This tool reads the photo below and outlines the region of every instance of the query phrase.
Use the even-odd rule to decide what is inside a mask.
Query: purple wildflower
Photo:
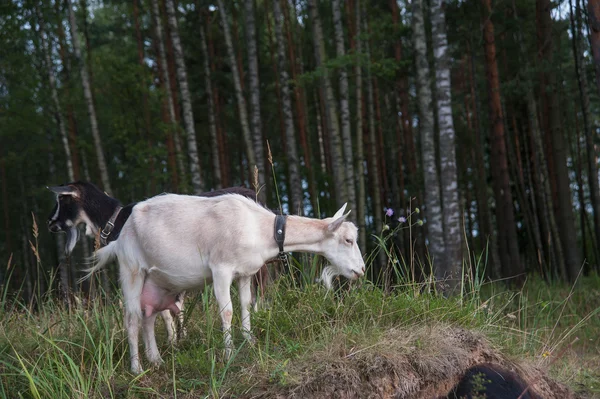
[[[399,223],[406,223],[407,219],[403,216],[401,216],[397,219]]]
[[[386,213],[385,213],[387,217],[391,217],[394,213],[393,209],[389,208],[387,208],[386,211]]]

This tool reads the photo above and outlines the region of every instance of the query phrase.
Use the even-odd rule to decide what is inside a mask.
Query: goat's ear
[[[337,219],[343,215],[347,205],[347,203],[345,203],[335,214],[332,218],[335,220],[336,219]]]
[[[76,197],[80,194],[79,193],[78,191],[75,187],[67,185],[65,186],[60,186],[46,187],[50,190],[55,193],[59,195],[70,195]]]
[[[327,226],[329,232],[333,232],[337,230],[342,224],[345,220],[348,215],[349,215],[350,211],[347,212],[347,213],[337,217],[337,218],[334,217],[332,221],[328,224],[328,228]]]

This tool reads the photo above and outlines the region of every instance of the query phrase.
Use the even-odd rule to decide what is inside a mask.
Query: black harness
[[[284,247],[285,235],[287,216],[285,215],[276,215],[274,223],[274,238],[278,246],[279,250],[278,258],[283,262],[284,266],[289,267],[287,255],[284,251]]]
[[[102,246],[106,246],[109,243],[116,240],[119,236],[122,229],[125,223],[131,214],[133,207],[138,203],[133,203],[123,207],[117,207],[115,211],[103,229],[100,234],[100,242]]]

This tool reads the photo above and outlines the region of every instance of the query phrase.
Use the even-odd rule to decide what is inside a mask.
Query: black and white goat
[[[96,254],[97,263],[89,270],[88,278],[114,258],[118,259],[125,311],[125,324],[128,334],[132,373],[142,372],[139,356],[138,345],[140,322],[143,322],[143,336],[148,360],[156,365],[162,362],[155,340],[154,323],[157,313],[166,309],[177,311],[176,301],[178,293],[188,290],[198,290],[211,281],[220,310],[227,358],[232,354],[233,346],[230,330],[233,312],[230,290],[233,280],[237,280],[240,300],[243,335],[248,340],[255,341],[250,331],[251,278],[265,262],[276,257],[282,251],[317,253],[327,258],[338,273],[350,279],[357,279],[364,274],[365,266],[357,241],[357,228],[350,222],[346,222],[345,205],[331,218],[321,220],[289,215],[286,225],[272,212],[243,196],[234,194],[209,198],[169,194],[154,197],[135,205],[117,240],[98,250]],[[62,195],[77,195],[66,190]]]
[[[48,188],[57,194],[56,203],[47,221],[49,230],[54,233],[65,232],[67,236],[65,248],[66,256],[71,254],[79,238],[78,224],[85,223],[87,236],[94,237],[100,236],[100,244],[104,246],[117,239],[123,226],[129,217],[136,203],[124,206],[116,199],[109,196],[92,183],[79,181]],[[236,193],[251,198],[256,198],[254,191],[243,187],[233,187],[204,193],[199,195],[207,197],[217,196],[230,193]],[[160,312],[167,329],[168,342],[174,342],[176,337],[171,310],[166,309]],[[179,293],[175,305],[178,313],[183,307],[184,293]],[[180,332],[185,333],[182,325],[180,325]]]

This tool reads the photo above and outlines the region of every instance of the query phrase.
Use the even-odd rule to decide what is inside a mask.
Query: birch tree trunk
[[[71,153],[69,142],[62,113],[56,86],[56,81],[52,65],[52,61],[50,55],[52,53],[51,42],[46,43],[45,34],[46,36],[44,19],[40,10],[36,8],[38,14],[39,30],[39,36],[41,41],[41,45],[45,60],[49,82],[50,90],[54,108],[53,112],[59,131],[64,150],[68,177],[70,182],[75,181],[75,177]]]
[[[491,141],[491,165],[493,185],[496,201],[496,219],[498,231],[498,240],[499,252],[501,260],[503,277],[512,279],[520,286],[524,279],[524,270],[519,254],[512,198],[512,192],[509,182],[509,178],[504,127],[500,94],[500,86],[496,53],[494,29],[490,16],[491,12],[491,0],[482,0],[484,8],[483,20],[484,30],[484,44],[487,80],[489,96],[490,117],[492,130]]]
[[[256,164],[256,156],[253,145],[252,136],[249,125],[248,119],[246,102],[243,94],[240,76],[236,61],[235,52],[234,50],[228,21],[223,0],[218,0],[219,12],[221,16],[230,67],[234,84],[240,120],[248,164],[250,171]]]
[[[355,62],[356,92],[356,136],[357,150],[355,156],[356,173],[357,201],[357,224],[359,231],[359,242],[360,248],[366,249],[366,230],[365,226],[366,214],[366,193],[364,173],[363,121],[363,112],[362,108],[363,104],[362,89],[362,67],[359,62]],[[355,24],[356,33],[355,37],[356,49],[356,55],[362,54],[361,27],[361,0],[356,0],[355,7],[355,15],[356,19]]]
[[[205,78],[205,89],[207,94],[208,106],[209,132],[210,130],[213,173],[215,181],[214,188],[222,188],[222,184],[220,163],[218,144],[218,136],[215,115],[215,110],[210,67],[209,64],[209,57],[204,26],[199,26],[200,36],[200,44],[203,60],[203,66]]]
[[[419,108],[419,123],[421,138],[421,148],[425,188],[424,199],[429,239],[429,261],[434,271],[436,280],[441,281],[447,276],[442,271],[446,270],[445,259],[444,231],[443,226],[439,180],[436,165],[434,130],[433,100],[431,90],[431,79],[430,70],[427,58],[427,47],[424,20],[424,0],[413,0],[413,37],[415,52],[417,72],[417,93]]]
[[[66,0],[68,9],[70,26],[71,30],[72,42],[76,58],[79,63],[84,95],[86,101],[91,128],[96,154],[99,169],[103,188],[110,196],[113,192],[110,183],[107,166],[103,152],[103,147],[101,137],[99,132],[95,108],[93,100],[92,91],[89,79],[88,68],[82,57],[77,25],[73,8],[70,0]]]
[[[246,42],[248,53],[248,71],[251,112],[251,120],[253,148],[256,159],[256,165],[258,169],[258,179],[259,187],[265,184],[265,160],[263,148],[264,143],[262,129],[260,101],[260,91],[258,65],[258,53],[256,37],[256,31],[254,11],[254,0],[245,0],[246,22]],[[258,196],[267,198],[263,189]]]
[[[356,201],[355,178],[353,163],[354,159],[353,154],[351,126],[349,104],[349,89],[347,71],[343,66],[339,71],[340,116],[341,120],[341,130],[344,166],[345,178],[345,186],[347,190],[347,194],[349,209],[356,210]],[[338,58],[343,58],[346,54],[342,21],[340,0],[332,0],[332,7],[335,30],[336,53]],[[356,213],[352,212],[350,216],[351,221],[356,221]]]
[[[280,5],[279,0],[273,0],[273,8],[275,23],[275,35],[277,43],[277,53],[281,86],[281,99],[285,125],[286,149],[290,187],[290,213],[297,213],[302,208],[303,200],[302,187],[299,166],[299,160],[296,142],[291,100],[289,88],[289,76],[287,70],[285,51],[285,44],[283,36],[283,17]]]
[[[344,182],[345,182],[344,165],[341,145],[340,132],[337,107],[330,79],[329,73],[325,65],[326,59],[325,44],[319,15],[317,5],[317,0],[308,0],[307,5],[312,24],[316,64],[317,68],[323,68],[320,80],[324,91],[324,98],[325,112],[324,117],[329,135],[332,158],[333,185],[337,207],[340,207],[343,203],[347,201],[347,191]]]
[[[191,97],[189,90],[188,82],[183,50],[181,45],[176,14],[173,4],[173,0],[165,0],[166,4],[167,17],[170,29],[170,33],[173,44],[177,74],[181,96],[181,100],[186,131],[188,148],[189,166],[194,194],[199,194],[204,191],[204,184],[201,175],[195,129],[195,125]]]
[[[439,134],[439,146],[441,177],[441,188],[443,207],[442,211],[443,217],[445,253],[445,269],[435,273],[444,279],[448,279],[450,292],[454,292],[460,281],[462,270],[462,233],[460,229],[460,208],[458,192],[455,139],[454,123],[452,113],[450,71],[450,64],[446,31],[444,0],[432,0],[431,5],[432,33],[432,43],[434,50],[436,85],[436,97]]]

